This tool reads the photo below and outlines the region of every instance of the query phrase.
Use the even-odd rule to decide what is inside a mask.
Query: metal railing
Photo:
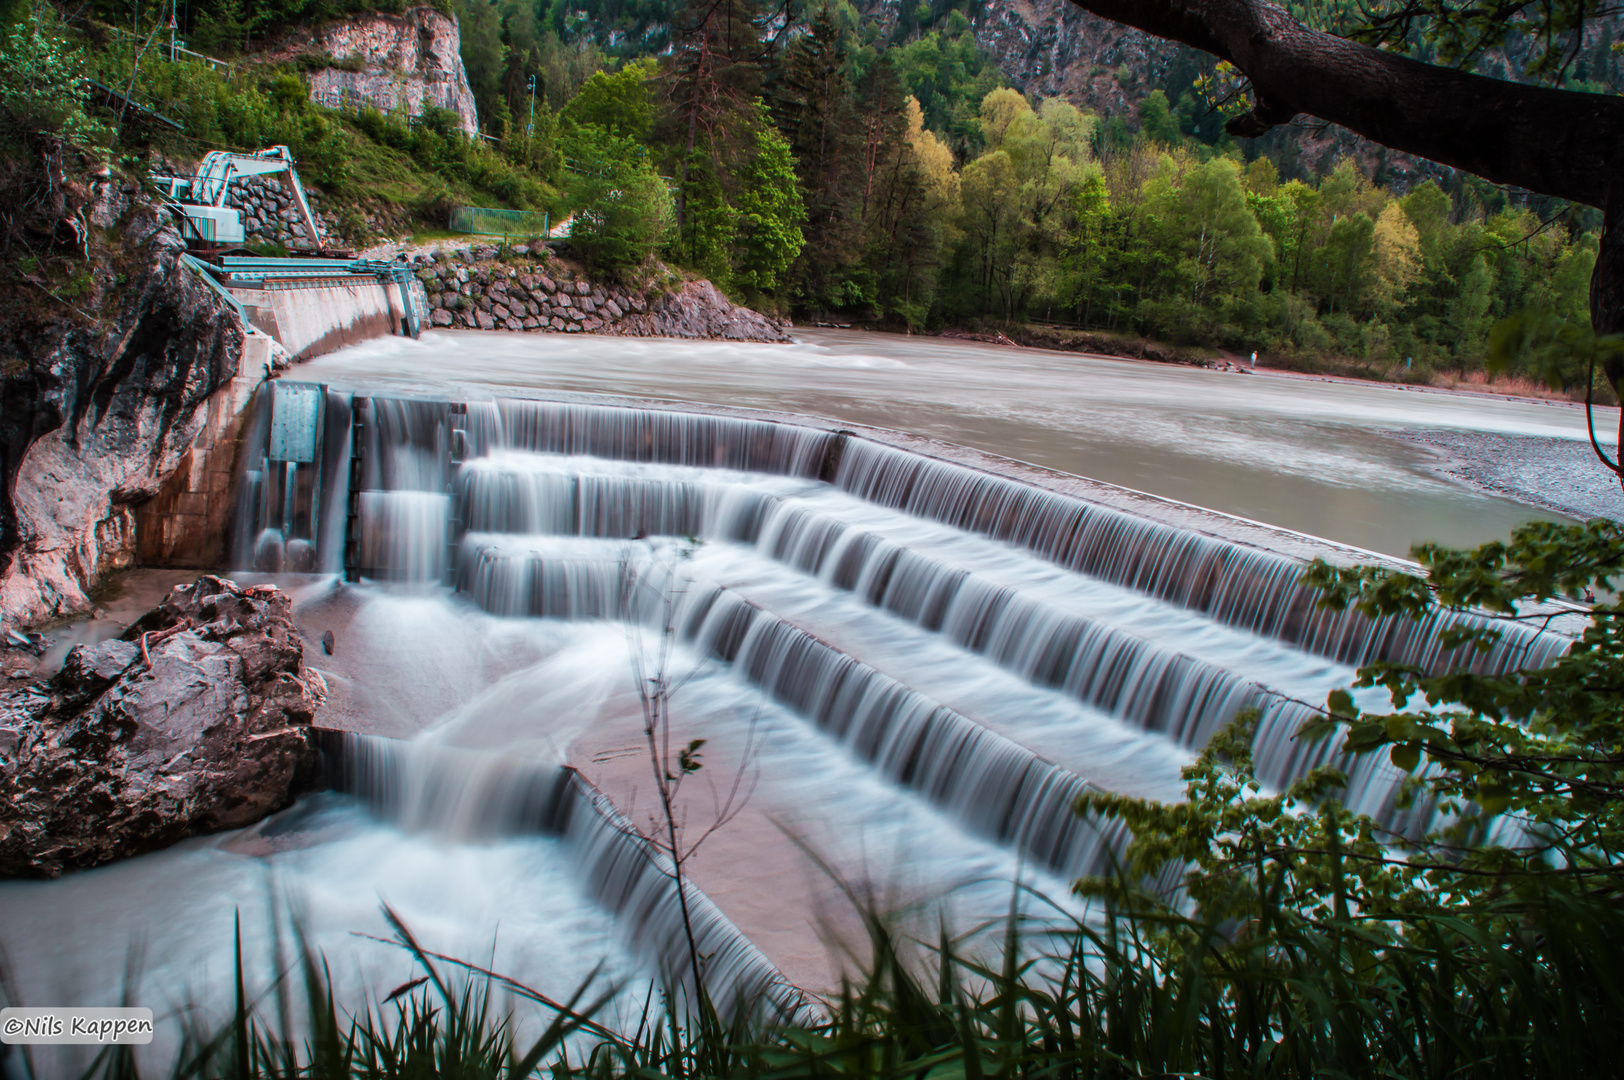
[[[549,230],[549,214],[545,212],[459,206],[451,209],[449,228],[453,232],[509,238],[546,237]]]
[[[174,62],[183,57],[199,62],[215,71],[223,73],[229,78],[232,72],[231,63],[190,50],[177,40],[165,41],[160,33],[154,42],[155,47],[161,52],[169,54],[169,61]],[[105,29],[124,38],[137,42],[146,40],[128,30],[116,26],[106,25]]]

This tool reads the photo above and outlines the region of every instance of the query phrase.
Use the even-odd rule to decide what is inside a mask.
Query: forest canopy
[[[427,108],[420,117],[326,109],[309,101],[299,80],[329,58],[301,58],[302,68],[255,63],[255,48],[300,24],[345,16],[362,0],[196,0],[175,10],[188,43],[240,61],[229,79],[201,67],[147,56],[138,68],[125,37],[87,49],[87,72],[130,84],[183,121],[192,146],[291,144],[308,178],[338,198],[389,198],[427,226],[454,201],[550,210],[575,222],[582,254],[608,271],[634,266],[653,256],[708,277],[739,300],[804,319],[878,324],[903,329],[1044,327],[1262,354],[1300,365],[1332,362],[1402,379],[1481,370],[1495,320],[1527,310],[1553,320],[1584,320],[1599,221],[1442,171],[1433,180],[1393,179],[1379,157],[1329,156],[1311,164],[1278,138],[1243,142],[1223,133],[1221,113],[1204,104],[1221,86],[1222,70],[1180,59],[1130,114],[1096,115],[1065,99],[1029,96],[1007,86],[955,2],[924,4],[885,29],[843,0],[783,9],[743,0],[675,6],[668,0],[446,0],[460,22],[463,57],[479,110],[482,138],[466,139],[449,117]],[[126,0],[96,0],[78,24],[151,28],[168,15]],[[1540,372],[1570,390],[1586,380],[1582,369]],[[1563,77],[1611,72],[1611,50]]]

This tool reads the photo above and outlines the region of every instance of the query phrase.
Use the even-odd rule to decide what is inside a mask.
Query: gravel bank
[[[1402,441],[1429,449],[1438,459],[1435,471],[1476,489],[1580,519],[1603,517],[1624,521],[1624,496],[1617,477],[1599,463],[1589,443],[1559,438],[1495,434],[1457,430],[1439,431],[1391,430],[1384,433]],[[1605,443],[1603,447],[1611,456],[1616,448]]]

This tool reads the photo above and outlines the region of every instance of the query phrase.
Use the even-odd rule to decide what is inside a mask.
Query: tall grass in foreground
[[[556,1001],[490,971],[427,953],[396,919],[397,941],[414,955],[423,975],[351,1014],[335,999],[321,958],[307,953],[268,1006],[246,997],[239,949],[236,1003],[229,1023],[187,1034],[173,1080],[379,1080],[416,1077],[599,1080],[839,1078],[934,1080],[1126,1077],[1616,1077],[1624,1038],[1624,914],[1605,896],[1572,891],[1517,899],[1515,920],[1482,910],[1415,920],[1401,947],[1370,933],[1358,917],[1313,921],[1282,909],[1265,910],[1258,927],[1219,927],[1163,914],[1108,913],[1097,925],[1024,931],[1013,915],[991,960],[962,954],[947,934],[930,944],[899,938],[884,918],[868,913],[869,956],[815,1025],[784,1028],[651,1001],[635,1029],[614,1031],[593,1021],[614,990]],[[511,1014],[494,1006],[499,992],[538,1011],[545,1023],[540,1037],[520,1043]],[[134,1059],[123,1049],[100,1056],[87,1076],[126,1080],[137,1076]]]

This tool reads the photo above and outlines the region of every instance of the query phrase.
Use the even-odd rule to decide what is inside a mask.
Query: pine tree
[[[863,236],[859,202],[862,154],[855,95],[848,76],[848,52],[844,37],[827,6],[815,14],[809,27],[786,50],[782,74],[774,88],[779,124],[797,161],[806,201],[805,247],[791,274],[790,290],[798,304],[813,309],[839,308],[856,299],[849,291],[852,265],[860,257]]]
[[[764,40],[763,20],[755,0],[691,0],[678,19],[673,53],[666,79],[667,116],[660,135],[670,149],[677,176],[676,216],[679,252],[694,250],[692,202],[702,188],[729,192],[732,168],[753,149],[753,131],[756,120],[755,99],[763,84],[762,64],[770,57],[771,45]],[[709,158],[711,177],[701,186],[690,177],[699,156]]]

